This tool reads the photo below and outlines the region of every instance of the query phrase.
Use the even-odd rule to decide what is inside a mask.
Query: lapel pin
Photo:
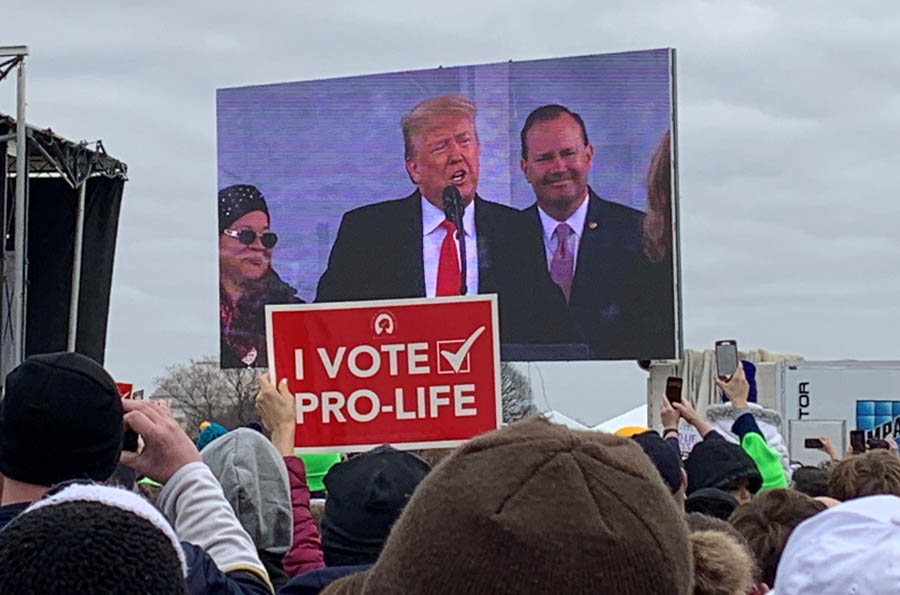
[[[595,229],[598,227],[598,223],[595,221],[591,221],[588,226],[591,230]]]

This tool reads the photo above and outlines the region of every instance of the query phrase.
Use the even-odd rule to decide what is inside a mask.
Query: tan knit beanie
[[[691,548],[684,518],[652,463],[633,440],[595,432],[578,432],[538,419],[518,423],[469,441],[446,459],[420,484],[393,529],[375,566],[366,573],[336,581],[323,594],[507,594],[547,593],[690,594],[692,586]]]

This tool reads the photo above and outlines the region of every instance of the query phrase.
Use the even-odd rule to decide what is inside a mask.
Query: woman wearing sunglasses
[[[222,367],[267,367],[264,306],[268,304],[302,303],[296,296],[297,291],[282,280],[271,267],[272,250],[278,241],[277,235],[269,229],[269,215],[265,199],[255,186],[242,184],[230,186],[219,191],[218,195],[220,235],[219,239],[221,362]]]

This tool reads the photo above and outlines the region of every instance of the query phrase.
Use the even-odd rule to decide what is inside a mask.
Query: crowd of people
[[[284,382],[275,385],[263,374],[256,403],[263,429],[206,426],[195,443],[163,404],[121,399],[112,378],[98,363],[74,352],[31,356],[7,376],[0,412],[0,592],[5,594],[94,593],[286,594],[573,593],[815,594],[900,592],[900,460],[895,447],[839,457],[828,465],[796,469],[784,466],[755,421],[760,409],[748,405],[749,386],[742,368],[719,385],[734,411],[732,427],[715,429],[688,403],[662,403],[662,432],[632,429],[615,434],[571,430],[536,416],[475,438],[443,456],[423,456],[382,446],[329,465],[324,475],[309,479],[303,460],[294,454],[295,404]],[[678,435],[682,418],[703,437],[686,458],[681,456]]]

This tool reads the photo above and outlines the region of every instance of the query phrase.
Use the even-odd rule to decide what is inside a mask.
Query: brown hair
[[[522,159],[527,159],[527,134],[531,127],[540,122],[551,121],[563,115],[568,115],[573,118],[579,127],[584,145],[587,146],[589,143],[585,125],[581,116],[577,113],[570,110],[564,106],[556,104],[548,104],[535,109],[528,115],[520,133],[521,149],[521,153]]]
[[[774,585],[777,566],[788,538],[793,529],[803,521],[826,509],[825,504],[794,490],[784,489],[775,489],[762,492],[748,503],[738,506],[729,519],[729,523],[733,526],[745,537],[762,572],[762,579],[769,586]]]
[[[836,465],[832,471],[829,481],[830,496],[842,501],[872,495],[891,495],[900,496],[900,459],[896,453],[886,450],[873,450],[864,454],[849,456]]]
[[[646,256],[653,262],[662,261],[672,246],[671,185],[671,169],[670,132],[666,131],[651,158],[647,178],[647,194],[646,213],[643,220],[643,245]]]
[[[407,114],[401,119],[401,126],[404,142],[404,155],[406,160],[411,159],[414,153],[413,138],[429,127],[432,118],[438,116],[452,114],[469,117],[474,126],[476,110],[474,102],[466,96],[459,94],[444,94],[421,101]]]

